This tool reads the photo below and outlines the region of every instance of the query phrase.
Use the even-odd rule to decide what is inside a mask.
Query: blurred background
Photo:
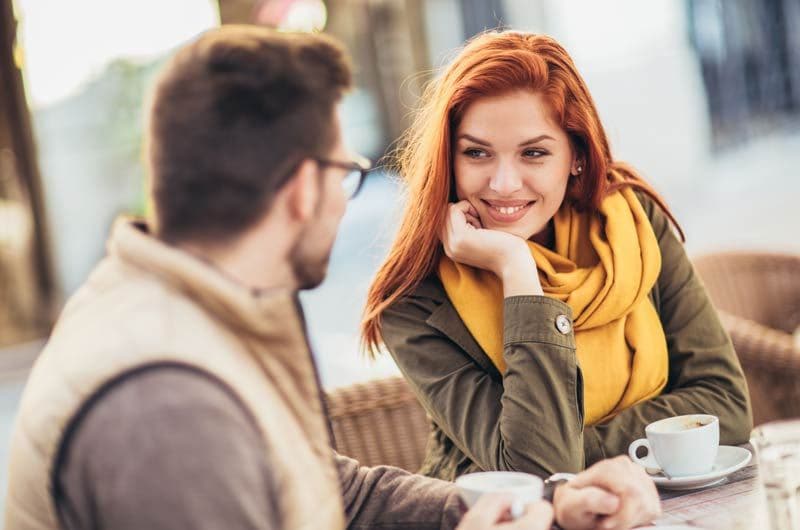
[[[765,250],[800,254],[800,0],[465,0],[70,0],[0,0],[0,451],[3,474],[7,441],[25,375],[64,303],[102,255],[111,221],[120,213],[143,214],[142,118],[153,76],[176,48],[199,33],[222,23],[257,23],[286,30],[323,31],[342,38],[355,59],[357,88],[344,100],[343,117],[348,147],[376,160],[383,156],[407,126],[421,89],[467,38],[488,28],[503,27],[551,34],[564,44],[589,84],[617,157],[636,165],[668,201],[687,235],[686,248],[692,257],[728,249]],[[366,289],[393,236],[402,203],[402,185],[395,174],[375,172],[361,195],[349,205],[333,254],[329,277],[319,289],[303,294],[312,342],[326,389],[393,373],[395,369],[387,355],[372,363],[359,353],[357,332]]]

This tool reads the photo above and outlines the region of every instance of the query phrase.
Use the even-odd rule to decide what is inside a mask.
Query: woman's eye
[[[523,156],[527,158],[537,158],[546,155],[547,153],[541,150],[535,149],[528,149],[523,152]]]
[[[486,152],[482,150],[473,148],[465,149],[463,153],[468,157],[471,158],[479,159],[477,158],[483,158],[487,156]]]

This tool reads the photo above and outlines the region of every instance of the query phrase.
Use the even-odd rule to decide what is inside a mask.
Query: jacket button
[[[572,330],[572,325],[569,318],[565,315],[561,314],[556,317],[556,326],[559,332],[563,334],[569,334]]]

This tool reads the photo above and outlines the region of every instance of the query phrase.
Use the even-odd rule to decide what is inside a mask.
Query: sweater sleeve
[[[450,530],[456,527],[463,513],[462,506],[456,490],[452,483],[412,474],[396,467],[382,466],[369,468],[360,465],[354,460],[337,454],[336,459],[341,485],[348,529],[365,529],[378,528],[386,530],[399,530],[412,528],[420,530]]]
[[[129,375],[105,388],[85,409],[64,440],[56,469],[56,505],[63,528],[130,529],[190,529],[275,530],[283,528],[278,506],[280,493],[271,475],[274,464],[248,411],[222,383],[195,369],[174,367],[151,368]],[[457,492],[451,483],[414,475],[403,470],[386,466],[368,468],[347,457],[335,455],[348,528],[361,528],[451,530],[463,515]]]

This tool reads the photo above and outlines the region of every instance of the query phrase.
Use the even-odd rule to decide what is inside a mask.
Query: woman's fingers
[[[472,204],[469,201],[463,200],[450,206],[450,218],[453,222],[453,226],[463,226],[460,221],[464,221],[466,224],[475,228],[482,228],[478,212]]]
[[[482,228],[480,221],[477,217],[468,213],[465,215],[468,225],[470,227],[478,229]]]
[[[447,231],[450,241],[452,241],[453,237],[459,230],[466,229],[467,222],[466,215],[469,203],[462,201],[461,202],[452,204],[449,206],[445,224],[445,230]]]
[[[464,211],[465,207],[462,203],[466,203],[468,201],[462,201],[459,203],[453,203],[449,205],[445,222],[440,235],[446,255],[452,256],[452,246],[454,231],[459,227],[467,224]]]
[[[477,216],[477,213],[472,205],[468,200],[462,200],[455,203],[452,203],[451,207],[456,209],[464,213],[473,213]]]
[[[539,294],[540,289],[534,262],[528,250],[525,240],[513,234],[483,227],[475,207],[467,201],[461,201],[449,205],[441,237],[445,255],[457,263],[493,272],[500,277],[502,271],[513,260],[526,269],[521,274],[526,276],[525,286],[514,290],[520,294],[524,291],[528,294]],[[534,286],[528,286],[532,282],[536,282]]]
[[[474,223],[478,219],[469,213],[470,209],[475,210],[468,201],[460,201],[450,205],[445,228],[448,236],[442,240],[445,245],[445,250],[448,255],[460,253],[461,247],[465,244],[466,233],[471,227],[475,227]]]

